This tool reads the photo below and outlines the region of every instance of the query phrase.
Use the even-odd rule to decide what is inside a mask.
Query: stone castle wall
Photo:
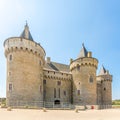
[[[43,79],[43,66],[45,61],[44,60],[45,55],[44,51],[40,46],[36,44],[32,41],[27,40],[18,38],[11,38],[6,41],[5,42],[5,53],[7,60],[7,105],[10,106],[16,106],[16,104],[18,105],[21,100],[23,105],[27,102],[42,101],[43,99],[42,93],[43,89],[42,83]]]
[[[75,104],[86,105],[90,104],[88,105],[95,105],[97,101],[96,86],[96,70],[98,61],[96,59],[92,58],[82,58],[81,60],[81,58],[76,60],[71,63],[70,68],[72,73],[73,79],[73,103]],[[90,83],[90,79],[92,80]]]
[[[112,80],[112,76],[108,74],[104,75],[97,76],[97,86],[98,100],[98,104],[103,105],[111,105],[112,103],[112,85],[111,87]]]
[[[46,92],[45,99],[43,99],[47,102],[53,102],[53,104],[56,100],[60,100],[58,101],[66,103],[71,103],[71,81],[72,77],[70,73],[65,73],[54,71],[48,70],[44,70],[44,80],[46,80],[46,81],[45,85],[43,82],[44,88],[44,89]]]
[[[75,60],[71,60],[70,67],[70,72],[65,69],[61,69],[64,71],[55,70],[51,70],[53,69],[49,66],[52,69],[49,69],[45,68],[45,52],[41,45],[32,40],[27,39],[19,37],[13,37],[15,38],[10,38],[5,41],[4,44],[5,50],[5,54],[7,61],[7,92],[6,90],[7,96],[7,105],[10,106],[24,106],[26,105],[31,106],[35,106],[40,107],[50,102],[49,107],[51,107],[56,104],[66,103],[76,105],[85,105],[91,107],[92,105],[109,106],[111,105],[112,99],[112,88],[111,86],[112,76],[108,74],[99,76],[96,77],[96,72],[98,64],[98,60],[94,58],[91,56],[92,52],[88,52],[88,55],[84,57],[81,57]],[[49,63],[50,65],[50,59],[48,59]],[[67,66],[68,70],[69,66]]]

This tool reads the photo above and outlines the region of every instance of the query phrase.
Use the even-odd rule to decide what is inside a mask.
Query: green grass
[[[120,100],[113,100],[112,103],[112,105],[120,105]]]
[[[0,98],[0,104],[5,104],[6,106],[6,98]]]

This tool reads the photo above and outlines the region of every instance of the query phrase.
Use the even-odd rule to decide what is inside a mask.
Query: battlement
[[[88,51],[83,44],[77,59],[73,60],[71,59],[69,65],[51,61],[50,57],[47,57],[47,59],[45,62],[45,56],[46,54],[44,49],[39,43],[35,42],[29,30],[28,24],[26,23],[25,27],[20,37],[13,37],[6,39],[4,43],[4,47],[7,65],[6,78],[7,78],[6,85],[6,96],[7,106],[33,106],[42,107],[50,102],[52,103],[48,107],[56,106],[54,107],[60,107],[63,102],[70,103],[77,106],[84,105],[91,105],[89,106],[98,105],[111,105],[112,95],[111,83],[112,79],[112,75],[110,75],[108,70],[103,67],[98,76],[96,76],[96,72],[98,64],[98,60],[92,57],[92,52]],[[39,103],[35,103],[36,100]],[[41,103],[38,101],[43,101]],[[17,100],[17,105],[16,103]],[[26,103],[27,100],[27,105]]]
[[[97,81],[100,82],[104,81],[108,81],[112,82],[112,75],[110,75],[109,71],[105,69],[103,65],[102,66],[102,67],[97,77]]]
[[[97,81],[100,82],[104,81],[108,81],[112,82],[112,75],[108,74],[104,75],[101,75],[97,76]]]
[[[52,70],[54,71],[48,69],[44,69],[44,77],[47,78],[52,79],[65,80],[72,80],[72,74],[70,73],[57,71]]]
[[[5,50],[5,56],[8,56],[6,55],[12,51],[21,50],[32,52],[34,54],[38,55],[43,59],[45,59],[45,55],[46,55],[45,51],[40,44],[35,42],[36,41],[30,41],[30,40],[18,37],[14,37],[10,38],[7,38],[9,39],[5,40],[4,44]]]
[[[70,69],[71,71],[75,68],[79,66],[92,66],[96,68],[97,70],[98,60],[96,58],[86,57],[82,57],[84,58],[79,58],[75,60],[72,60],[70,64]]]

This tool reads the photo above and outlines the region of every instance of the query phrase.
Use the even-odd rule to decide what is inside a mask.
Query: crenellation
[[[56,79],[67,80],[71,80],[72,78],[70,73],[64,73],[56,71],[46,70],[44,70],[44,75],[47,79],[47,77],[52,79]],[[48,73],[48,71],[49,71],[49,72]]]
[[[32,52],[35,53],[36,51],[36,53],[41,55],[43,58],[44,54],[46,54],[44,50],[39,44],[32,42],[34,41],[25,40],[27,39],[22,39],[22,40],[21,42],[21,38],[19,38],[15,37],[17,38],[13,38],[7,39],[4,43],[5,47],[5,51],[6,53],[8,48],[8,51],[12,51],[13,49],[16,50],[15,48],[19,49],[17,50],[23,50],[21,49],[26,50],[27,47],[27,50]]]
[[[110,75],[108,70],[103,67],[98,76],[96,73],[98,66],[98,60],[92,56],[92,52],[88,52],[83,44],[78,58],[74,60],[70,58],[70,65],[61,64],[61,63],[52,62],[50,56],[45,60],[46,55],[45,51],[40,44],[34,41],[32,37],[27,24],[26,23],[25,28],[20,37],[13,37],[9,38],[4,42],[5,54],[7,62],[7,74],[6,76],[7,80],[6,89],[7,105],[14,107],[22,106],[22,107],[26,106],[47,107],[61,107],[61,105],[68,105],[68,106],[72,104],[72,107],[75,107],[77,105],[89,107],[94,106],[94,107],[99,106],[99,108],[103,108],[103,106],[107,107],[111,107],[112,93],[112,75]]]
[[[89,59],[89,57],[87,62],[86,58],[84,62],[82,58],[82,60],[76,60],[76,61],[71,63],[70,66],[71,71],[77,67],[78,65],[81,66],[92,66],[96,68],[97,70],[97,66],[98,62],[96,59],[90,60],[93,58]],[[95,62],[95,60],[96,60],[96,61]]]

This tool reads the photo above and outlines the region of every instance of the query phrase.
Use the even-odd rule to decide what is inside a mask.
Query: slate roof
[[[87,54],[88,52],[84,45],[85,44],[82,44],[82,48],[78,56],[78,58],[87,57]]]
[[[32,41],[33,41],[33,39],[31,33],[30,33],[28,24],[26,23],[25,27],[21,35],[20,36],[20,37],[28,39]],[[27,35],[27,33],[28,33],[28,34]]]
[[[106,70],[103,65],[102,66],[98,75],[105,75],[107,71]]]
[[[47,63],[46,61],[45,67],[43,68],[48,69],[55,71],[67,72],[71,72],[70,71],[69,65],[62,64],[60,63],[53,62]]]

